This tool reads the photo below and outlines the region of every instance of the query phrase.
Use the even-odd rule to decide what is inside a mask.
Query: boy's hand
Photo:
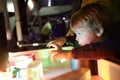
[[[49,47],[53,47],[58,51],[62,51],[62,48],[57,44],[50,44]]]
[[[62,49],[59,45],[53,44],[50,45],[53,47],[55,47],[56,50],[53,50],[49,52],[49,58],[51,55],[52,59],[52,62],[55,63],[55,60],[58,58],[62,59],[61,60],[61,62],[63,62],[67,60],[71,60],[72,59],[72,55],[70,50],[65,50],[67,51],[62,50]]]
[[[62,50],[60,46],[56,44],[50,44],[49,47],[53,47],[57,50],[54,50],[50,51],[49,56],[53,57],[52,58],[52,62],[54,63],[57,58],[60,58],[60,53]]]

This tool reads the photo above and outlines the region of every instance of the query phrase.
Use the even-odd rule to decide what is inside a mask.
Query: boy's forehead
[[[74,25],[76,26],[72,27],[72,30],[75,32],[77,32],[83,29],[84,27],[81,25]]]
[[[79,22],[71,27],[75,29],[84,27],[88,26],[84,23],[86,22],[81,22],[83,21]]]
[[[74,32],[82,31],[86,30],[91,29],[88,25],[87,23],[83,22],[79,22],[79,23],[73,26],[72,29]]]

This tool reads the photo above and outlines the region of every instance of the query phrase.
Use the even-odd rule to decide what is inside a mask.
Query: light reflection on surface
[[[107,73],[111,73],[109,72],[110,70],[109,63],[104,62],[100,62],[100,60],[98,66],[99,70],[99,71],[98,71],[101,76],[105,76],[104,77],[105,80],[110,80],[110,75]],[[100,69],[101,69],[102,70],[100,70]]]
[[[100,76],[105,80],[116,80],[120,79],[120,65],[114,62],[112,62],[108,60],[100,59],[102,60],[98,60],[98,71]]]
[[[28,74],[24,72],[26,72],[26,69],[29,64],[30,63],[32,62],[32,58],[33,54],[35,54],[36,60],[40,60],[41,58],[42,62],[43,71],[45,79],[46,80],[48,79],[49,80],[49,78],[52,78],[59,75],[69,71],[71,71],[70,65],[69,61],[66,61],[62,63],[61,64],[60,60],[57,60],[57,62],[55,64],[51,62],[51,58],[48,57],[49,50],[50,51],[54,49],[55,48],[48,48],[50,49],[45,48],[47,49],[33,50],[28,51],[16,52],[12,53],[11,51],[9,54],[9,59],[11,66],[11,67],[13,70],[15,66],[16,67],[22,70],[20,70],[20,76],[18,77],[24,78],[27,76],[24,76]],[[63,47],[64,50],[68,50],[69,48],[69,50],[73,48],[74,47]]]

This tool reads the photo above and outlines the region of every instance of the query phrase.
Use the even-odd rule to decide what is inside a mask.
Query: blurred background
[[[81,0],[61,0],[16,0],[18,1],[12,0],[7,0],[7,9],[9,13],[10,28],[12,40],[11,40],[10,44],[13,43],[11,44],[15,43],[13,47],[17,47],[16,45],[17,41],[20,45],[21,46],[26,46],[28,47],[32,45],[32,43],[40,43],[38,48],[45,47],[48,42],[57,38],[64,37],[69,29],[69,20],[72,13],[79,9],[81,4]],[[23,45],[23,44],[27,44],[28,45]]]

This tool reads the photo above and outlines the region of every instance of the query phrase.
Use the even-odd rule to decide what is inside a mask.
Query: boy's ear
[[[103,27],[97,27],[96,30],[96,34],[98,37],[102,36],[102,35],[104,31]]]

